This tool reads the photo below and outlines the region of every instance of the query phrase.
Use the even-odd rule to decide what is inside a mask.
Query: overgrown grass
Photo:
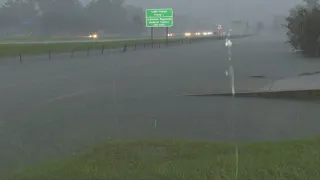
[[[31,167],[13,175],[9,180],[121,180],[204,180],[228,180],[235,179],[236,169],[236,164],[235,145],[231,143],[196,142],[182,141],[158,141],[110,141],[99,147],[93,148],[84,153],[75,155],[69,158],[46,163],[36,167]],[[289,180],[313,180],[320,179],[320,138],[309,139],[283,142],[270,142],[239,144],[239,169],[238,180],[261,180],[266,179]]]

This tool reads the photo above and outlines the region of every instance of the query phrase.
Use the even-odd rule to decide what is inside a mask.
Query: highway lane
[[[204,98],[179,96],[185,94],[230,91],[229,80],[224,74],[228,65],[227,52],[223,41],[216,41],[183,46],[139,51],[86,58],[81,58],[70,61],[63,60],[35,63],[13,64],[0,67],[0,147],[0,165],[3,172],[52,157],[59,157],[72,154],[85,147],[96,144],[110,138],[160,138],[201,139],[219,141],[233,140],[242,141],[271,140],[288,139],[313,135],[317,134],[319,124],[318,104],[307,102],[301,102],[278,100],[254,99],[235,99],[223,97],[215,98]],[[234,40],[233,55],[234,66],[236,70],[236,90],[244,90],[257,89],[263,87],[272,81],[283,77],[296,75],[302,72],[318,70],[320,66],[318,61],[304,60],[289,52],[289,47],[283,44],[283,39],[274,37],[274,39],[262,36]],[[263,75],[270,78],[261,79],[248,78],[252,75]]]

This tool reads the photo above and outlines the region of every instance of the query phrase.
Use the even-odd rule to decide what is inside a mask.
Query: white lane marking
[[[65,94],[52,98],[48,99],[49,104],[50,103],[66,99],[76,97],[74,96],[78,96],[88,92],[90,90],[80,90],[82,91],[78,91],[71,93]]]

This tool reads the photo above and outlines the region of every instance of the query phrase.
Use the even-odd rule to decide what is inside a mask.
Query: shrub
[[[311,9],[303,6],[298,6],[290,11],[290,15],[286,20],[288,24],[284,25],[288,30],[287,32],[288,40],[287,42],[292,46],[294,50],[298,50],[302,52],[305,56],[314,56],[318,57],[320,54],[319,52],[320,48],[320,10],[319,8],[315,6]]]

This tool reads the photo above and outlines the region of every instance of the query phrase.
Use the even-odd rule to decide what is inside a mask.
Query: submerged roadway
[[[235,140],[241,141],[279,140],[310,136],[316,134],[320,125],[318,107],[317,103],[282,100],[255,99],[220,97],[188,97],[183,94],[219,92],[230,92],[229,78],[224,74],[228,66],[228,53],[223,41],[215,41],[172,47],[137,51],[99,56],[47,61],[32,61],[21,64],[13,63],[0,63],[0,166],[3,173],[21,166],[52,157],[59,157],[71,154],[86,147],[111,139],[161,138],[194,139],[221,141]],[[236,90],[256,90],[269,84],[276,80],[318,70],[320,66],[320,62],[303,58],[291,52],[289,47],[284,43],[285,39],[282,35],[270,34],[263,35],[234,40],[232,51]]]

